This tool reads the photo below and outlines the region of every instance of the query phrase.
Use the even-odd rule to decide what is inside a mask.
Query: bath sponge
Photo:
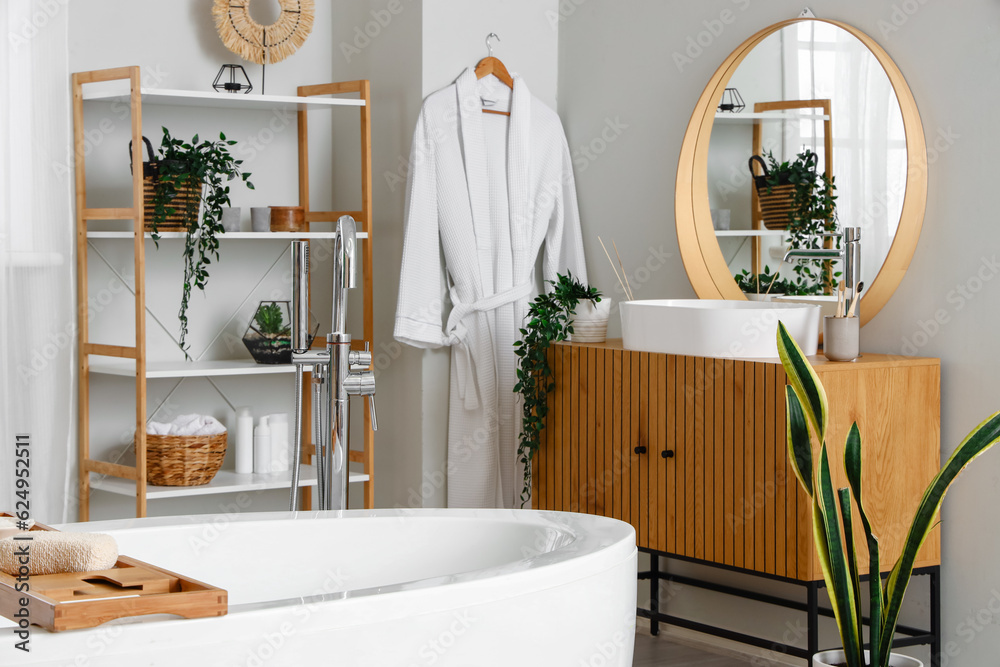
[[[98,571],[113,568],[118,558],[117,542],[110,535],[94,533],[67,533],[51,531],[30,531],[31,541],[16,540],[12,537],[0,539],[0,571],[16,576],[24,560],[24,548],[27,544],[29,549],[27,558],[30,570],[32,576],[61,573]]]

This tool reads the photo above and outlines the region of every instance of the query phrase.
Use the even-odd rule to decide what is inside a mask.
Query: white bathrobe
[[[408,181],[404,248],[394,335],[399,342],[426,348],[452,346],[448,447],[448,506],[453,507],[517,507],[523,483],[523,470],[516,458],[521,419],[519,401],[515,401],[517,359],[514,346],[529,306],[542,283],[534,272],[543,244],[542,277],[551,281],[568,270],[583,283],[587,280],[570,154],[558,115],[531,95],[522,79],[515,74],[513,92],[491,75],[479,81],[470,68],[453,84],[427,97],[421,110],[413,139]],[[512,111],[510,116],[483,113],[483,107]]]

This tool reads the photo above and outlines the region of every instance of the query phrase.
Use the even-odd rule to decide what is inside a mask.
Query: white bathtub
[[[83,630],[54,633],[32,627],[30,654],[15,650],[9,622],[0,618],[0,665],[184,666],[367,665],[384,667],[434,665],[631,665],[636,608],[636,545],[632,526],[608,518],[566,513],[499,510],[376,510],[314,513],[280,513],[152,518],[65,525],[62,530],[108,532],[118,540],[120,552],[228,590],[230,612],[224,617],[188,620],[163,616],[140,617]]]

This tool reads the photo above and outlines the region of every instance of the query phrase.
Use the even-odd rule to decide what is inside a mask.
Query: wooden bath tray
[[[16,621],[14,615],[21,607],[21,598],[27,598],[31,624],[56,632],[97,626],[114,619],[151,614],[172,614],[187,618],[222,616],[228,612],[227,591],[183,576],[130,557],[120,555],[114,568],[102,571],[29,576],[29,592],[18,592],[15,587],[17,579],[0,571],[0,616]],[[36,523],[31,530],[50,531],[55,529]],[[1,512],[0,516],[11,516]]]

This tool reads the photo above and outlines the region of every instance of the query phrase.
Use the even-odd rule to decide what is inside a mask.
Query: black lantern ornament
[[[212,85],[217,92],[223,92],[235,94],[242,92],[246,95],[254,89],[247,74],[242,65],[225,64],[220,69]],[[246,82],[244,83],[237,80],[237,69],[242,79]],[[228,71],[228,81],[223,81],[227,74]]]
[[[722,99],[718,107],[718,112],[725,112],[738,113],[742,111],[745,107],[744,101],[736,88],[725,88]]]

